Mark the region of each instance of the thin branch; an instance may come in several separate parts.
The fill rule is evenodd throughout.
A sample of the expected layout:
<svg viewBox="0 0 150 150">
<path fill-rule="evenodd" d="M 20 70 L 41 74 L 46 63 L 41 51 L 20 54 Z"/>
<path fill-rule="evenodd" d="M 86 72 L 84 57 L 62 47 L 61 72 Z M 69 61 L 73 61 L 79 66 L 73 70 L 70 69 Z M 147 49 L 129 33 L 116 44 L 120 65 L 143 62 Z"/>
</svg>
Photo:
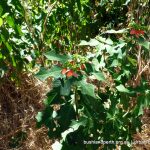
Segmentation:
<svg viewBox="0 0 150 150">
<path fill-rule="evenodd" d="M 52 12 L 52 9 L 54 8 L 55 5 L 56 5 L 57 1 L 56 1 L 50 6 L 49 11 L 46 16 L 44 20 L 44 24 L 43 24 L 43 32 L 41 33 L 41 41 L 43 42 L 44 39 L 44 36 L 46 31 L 46 23 L 47 23 L 48 18 L 51 12 Z M 50 3 L 50 2 L 49 2 Z M 50 5 L 50 4 L 49 5 Z"/>
</svg>

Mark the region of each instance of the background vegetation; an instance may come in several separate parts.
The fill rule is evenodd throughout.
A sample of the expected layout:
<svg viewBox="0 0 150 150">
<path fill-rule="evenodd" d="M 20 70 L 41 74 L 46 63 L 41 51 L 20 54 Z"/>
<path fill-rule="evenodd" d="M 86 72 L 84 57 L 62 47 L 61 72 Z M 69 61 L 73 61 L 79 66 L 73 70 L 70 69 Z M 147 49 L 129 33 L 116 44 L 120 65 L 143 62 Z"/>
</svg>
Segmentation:
<svg viewBox="0 0 150 150">
<path fill-rule="evenodd" d="M 51 87 L 44 101 L 44 108 L 36 116 L 37 122 L 37 126 L 40 127 L 44 124 L 48 129 L 48 136 L 54 140 L 58 140 L 61 145 L 62 149 L 97 149 L 100 147 L 103 149 L 111 149 L 116 148 L 116 144 L 85 144 L 86 141 L 128 141 L 128 144 L 122 144 L 120 149 L 131 149 L 132 145 L 133 135 L 141 129 L 141 115 L 143 115 L 144 108 L 149 108 L 150 90 L 150 51 L 149 44 L 149 24 L 150 20 L 149 15 L 149 0 L 94 0 L 29 0 L 25 1 L 21 0 L 4 0 L 0 2 L 0 68 L 1 86 L 3 90 L 6 81 L 10 81 L 17 89 L 21 87 L 22 83 L 25 79 L 23 73 L 33 75 L 42 81 L 46 80 L 47 85 Z M 16 139 L 15 144 L 11 144 L 11 147 L 17 146 L 20 139 Z"/>
</svg>

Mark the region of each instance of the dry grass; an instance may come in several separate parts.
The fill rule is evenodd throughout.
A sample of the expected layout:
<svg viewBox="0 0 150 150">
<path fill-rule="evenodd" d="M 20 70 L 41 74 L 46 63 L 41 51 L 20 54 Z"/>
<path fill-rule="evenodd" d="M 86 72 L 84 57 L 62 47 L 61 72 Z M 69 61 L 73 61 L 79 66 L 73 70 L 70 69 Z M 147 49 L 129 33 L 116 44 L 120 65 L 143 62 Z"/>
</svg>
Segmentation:
<svg viewBox="0 0 150 150">
<path fill-rule="evenodd" d="M 19 86 L 18 86 L 12 81 L 7 78 L 4 78 L 0 84 L 0 150 L 6 150 L 13 149 L 11 144 L 15 144 L 19 146 L 18 147 L 14 149 L 19 150 L 37 150 L 35 149 L 42 150 L 50 150 L 51 141 L 47 136 L 47 129 L 43 128 L 39 129 L 36 128 L 36 125 L 35 116 L 39 110 L 41 110 L 43 106 L 42 103 L 43 98 L 44 99 L 45 95 L 49 89 L 49 88 L 46 83 L 43 83 L 33 77 L 33 76 L 25 74 L 21 74 L 20 77 L 20 82 Z M 19 139 L 15 142 L 16 137 L 17 138 Z M 18 141 L 18 145 L 16 142 Z"/>
<path fill-rule="evenodd" d="M 145 110 L 143 117 L 142 116 L 142 121 L 143 125 L 142 126 L 142 130 L 141 132 L 134 135 L 134 140 L 135 142 L 138 141 L 142 143 L 136 144 L 133 148 L 133 150 L 150 150 L 150 109 L 145 109 L 144 112 Z"/>
</svg>

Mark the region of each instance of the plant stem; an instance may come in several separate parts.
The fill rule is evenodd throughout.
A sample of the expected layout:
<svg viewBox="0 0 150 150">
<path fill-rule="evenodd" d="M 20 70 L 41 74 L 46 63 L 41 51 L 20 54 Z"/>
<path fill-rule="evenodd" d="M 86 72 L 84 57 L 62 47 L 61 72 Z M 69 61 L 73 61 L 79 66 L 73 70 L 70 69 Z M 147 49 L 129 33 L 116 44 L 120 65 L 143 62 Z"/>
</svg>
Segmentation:
<svg viewBox="0 0 150 150">
<path fill-rule="evenodd" d="M 78 120 L 79 119 L 78 108 L 78 96 L 77 98 L 78 94 L 77 91 L 77 87 L 75 87 L 75 100 L 76 112 L 76 119 Z"/>
</svg>

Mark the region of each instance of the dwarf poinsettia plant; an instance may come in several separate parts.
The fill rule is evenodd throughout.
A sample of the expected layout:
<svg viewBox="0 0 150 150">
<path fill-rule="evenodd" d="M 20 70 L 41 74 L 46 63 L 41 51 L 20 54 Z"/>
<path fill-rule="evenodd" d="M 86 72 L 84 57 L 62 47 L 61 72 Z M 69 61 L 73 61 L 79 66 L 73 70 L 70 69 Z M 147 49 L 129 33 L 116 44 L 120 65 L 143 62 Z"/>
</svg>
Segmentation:
<svg viewBox="0 0 150 150">
<path fill-rule="evenodd" d="M 78 60 L 72 60 L 68 62 L 63 65 L 63 68 L 61 72 L 63 75 L 66 75 L 66 77 L 70 77 L 75 76 L 73 77 L 77 77 L 80 75 L 78 73 L 85 69 L 85 63 L 84 65 L 85 61 L 84 57 L 82 61 L 81 59 L 78 55 L 77 58 L 78 56 Z"/>
<path fill-rule="evenodd" d="M 106 32 L 107 36 L 97 36 L 96 38 L 89 41 L 81 41 L 79 48 L 91 46 L 92 52 L 87 52 L 84 56 L 77 54 L 72 55 L 68 53 L 64 55 L 56 53 L 55 51 L 51 51 L 44 54 L 50 63 L 50 67 L 42 68 L 36 75 L 39 79 L 44 80 L 51 76 L 53 80 L 51 92 L 47 93 L 47 98 L 44 102 L 46 108 L 36 116 L 37 120 L 37 125 L 40 126 L 44 124 L 49 128 L 48 133 L 49 137 L 59 140 L 62 145 L 62 149 L 96 149 L 100 146 L 111 149 L 115 148 L 116 144 L 119 144 L 114 142 L 118 141 L 127 143 L 120 146 L 125 149 L 130 149 L 133 134 L 139 129 L 141 123 L 139 117 L 143 112 L 143 108 L 149 106 L 150 92 L 148 88 L 148 83 L 142 74 L 147 70 L 141 72 L 142 68 L 139 68 L 139 57 L 142 57 L 142 53 L 136 60 L 137 53 L 138 55 L 141 50 L 145 55 L 148 51 L 148 47 L 149 43 L 144 36 L 145 31 L 131 29 L 130 31 L 126 30 L 122 30 L 118 31 L 112 30 Z M 123 34 L 122 38 L 114 38 L 116 34 Z M 137 38 L 132 38 L 131 33 L 140 36 Z M 114 144 L 104 144 L 105 141 L 109 142 L 113 140 Z M 91 141 L 99 141 L 99 143 L 93 143 L 90 144 Z M 55 65 L 51 67 L 51 63 L 55 61 Z M 138 67 L 140 72 L 136 72 Z"/>
</svg>

